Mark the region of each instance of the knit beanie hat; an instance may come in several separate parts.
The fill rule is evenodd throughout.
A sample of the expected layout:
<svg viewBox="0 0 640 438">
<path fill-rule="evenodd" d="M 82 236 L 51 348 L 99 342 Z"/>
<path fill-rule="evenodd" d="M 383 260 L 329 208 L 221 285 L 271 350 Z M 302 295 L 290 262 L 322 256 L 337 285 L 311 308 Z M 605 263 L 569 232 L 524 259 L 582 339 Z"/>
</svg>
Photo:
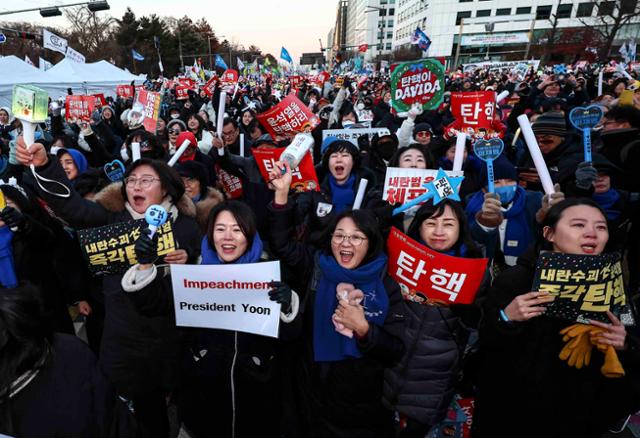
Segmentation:
<svg viewBox="0 0 640 438">
<path fill-rule="evenodd" d="M 413 132 L 414 137 L 418 132 L 420 132 L 427 131 L 433 135 L 433 130 L 431 125 L 423 122 L 424 123 L 419 123 L 415 125 Z"/>
<path fill-rule="evenodd" d="M 566 122 L 563 113 L 556 111 L 551 111 L 541 114 L 532 125 L 533 132 L 537 135 L 552 135 L 561 137 L 565 137 L 567 134 Z"/>
<path fill-rule="evenodd" d="M 502 179 L 510 179 L 516 181 L 518 180 L 518 175 L 516 167 L 509 160 L 503 153 L 493 161 L 494 173 L 494 181 Z M 488 183 L 487 170 L 486 163 L 483 165 L 481 173 L 483 186 L 486 186 Z"/>
<path fill-rule="evenodd" d="M 178 119 L 172 119 L 167 125 L 167 129 L 171 129 L 172 126 L 176 124 L 178 124 L 181 128 L 183 132 L 186 131 L 187 131 L 187 127 L 185 123 L 182 120 Z"/>
</svg>

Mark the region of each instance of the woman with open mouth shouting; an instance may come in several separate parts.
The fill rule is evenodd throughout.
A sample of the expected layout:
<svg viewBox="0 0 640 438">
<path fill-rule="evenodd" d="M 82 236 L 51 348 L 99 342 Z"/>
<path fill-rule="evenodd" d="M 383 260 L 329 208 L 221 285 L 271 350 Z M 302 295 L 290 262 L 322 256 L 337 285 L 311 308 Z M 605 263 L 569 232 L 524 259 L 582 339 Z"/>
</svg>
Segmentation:
<svg viewBox="0 0 640 438">
<path fill-rule="evenodd" d="M 176 249 L 159 260 L 164 264 L 176 264 L 195 263 L 200 254 L 200 234 L 195 218 L 195 207 L 190 199 L 184 195 L 185 190 L 180 176 L 164 162 L 143 158 L 129 165 L 124 175 L 124 181 L 111 184 L 96 195 L 93 201 L 85 200 L 74 190 L 58 160 L 50 159 L 41 143 L 34 143 L 28 150 L 21 136 L 18 141 L 17 158 L 25 166 L 34 165 L 41 176 L 56 183 L 42 182 L 42 186 L 36 185 L 38 194 L 58 216 L 78 230 L 144 218 L 148 206 L 160 203 L 170 214 Z M 137 420 L 148 436 L 161 437 L 168 436 L 169 426 L 165 398 L 174 384 L 176 369 L 175 361 L 166 359 L 175 356 L 178 348 L 178 334 L 171 316 L 149 318 L 139 313 L 132 302 L 122 291 L 121 282 L 122 274 L 107 274 L 103 280 L 105 319 L 100 354 L 101 366 L 114 384 L 119 395 L 132 402 Z M 60 189 L 59 183 L 67 186 L 70 192 L 69 198 L 55 195 Z"/>
<path fill-rule="evenodd" d="M 605 212 L 593 200 L 586 198 L 568 198 L 552 206 L 544 219 L 542 242 L 520 257 L 517 265 L 501 273 L 495 280 L 483 305 L 484 312 L 479 331 L 481 361 L 472 431 L 472 436 L 509 437 L 516 428 L 518 437 L 602 437 L 616 421 L 638 410 L 638 373 L 640 369 L 639 340 L 627 332 L 620 320 L 607 310 L 609 323 L 590 320 L 588 324 L 573 324 L 565 319 L 546 316 L 547 304 L 560 298 L 543 291 L 531 291 L 538 253 L 545 250 L 566 254 L 592 256 L 603 254 L 610 237 Z M 594 294 L 592 285 L 585 290 L 585 299 Z M 605 304 L 605 291 L 594 296 L 603 298 L 596 303 Z"/>
<path fill-rule="evenodd" d="M 297 395 L 300 399 L 298 420 L 301 430 L 291 436 L 322 437 L 382 437 L 393 436 L 393 413 L 381 404 L 384 369 L 393 366 L 402 356 L 404 347 L 400 337 L 403 332 L 405 308 L 398 284 L 388 276 L 386 266 L 387 258 L 383 251 L 384 242 L 374 215 L 370 211 L 346 209 L 332 218 L 321 239 L 322 249 L 299 242 L 294 237 L 295 208 L 287 197 L 291 181 L 291 170 L 288 163 L 276 162 L 275 170 L 270 173 L 269 178 L 276 192 L 270 208 L 270 247 L 273 253 L 292 274 L 286 281 L 297 291 L 301 292 L 301 311 L 303 323 L 302 350 L 295 358 L 296 363 L 291 364 Z"/>
</svg>

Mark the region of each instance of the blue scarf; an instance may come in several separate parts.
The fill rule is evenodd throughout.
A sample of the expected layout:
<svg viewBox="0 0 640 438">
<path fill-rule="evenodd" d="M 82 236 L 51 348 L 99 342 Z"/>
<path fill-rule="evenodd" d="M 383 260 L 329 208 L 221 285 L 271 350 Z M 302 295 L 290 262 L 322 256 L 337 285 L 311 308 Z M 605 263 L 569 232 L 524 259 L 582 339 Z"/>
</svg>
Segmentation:
<svg viewBox="0 0 640 438">
<path fill-rule="evenodd" d="M 387 261 L 386 255 L 380 254 L 377 258 L 367 264 L 351 270 L 341 267 L 332 255 L 320 255 L 319 264 L 322 273 L 316 293 L 314 305 L 314 317 L 313 334 L 314 356 L 316 362 L 340 361 L 350 358 L 359 358 L 363 356 L 358 349 L 356 339 L 346 337 L 336 331 L 332 321 L 332 317 L 338 305 L 336 290 L 338 283 L 344 282 L 352 284 L 365 294 L 362 304 L 365 309 L 365 318 L 372 324 L 383 326 L 389 308 L 389 300 L 381 276 Z"/>
<path fill-rule="evenodd" d="M 612 207 L 620 200 L 620 195 L 618 191 L 614 189 L 611 189 L 606 192 L 599 194 L 593 193 L 592 198 L 605 212 L 608 219 L 613 221 L 619 218 L 621 214 L 621 211 Z"/>
<path fill-rule="evenodd" d="M 260 260 L 263 248 L 263 244 L 258 233 L 255 234 L 251 248 L 247 251 L 235 261 L 231 263 L 241 264 L 254 263 L 258 262 Z M 202 264 L 205 265 L 216 265 L 225 264 L 225 262 L 220 259 L 215 249 L 210 246 L 206 235 L 202 240 L 201 244 Z"/>
<path fill-rule="evenodd" d="M 503 212 L 504 216 L 508 221 L 505 233 L 505 238 L 502 250 L 505 255 L 518 257 L 527 249 L 532 240 L 532 235 L 527 218 L 526 205 L 526 191 L 521 187 L 517 187 L 515 195 L 509 210 Z M 475 215 L 482 207 L 484 200 L 484 192 L 480 191 L 472 196 L 467 204 L 466 211 L 469 222 L 471 223 L 475 222 Z M 511 242 L 516 242 L 515 246 L 508 245 Z"/>
<path fill-rule="evenodd" d="M 13 253 L 12 241 L 14 234 L 7 225 L 0 227 L 0 284 L 6 288 L 13 288 L 19 285 L 15 271 Z"/>
<path fill-rule="evenodd" d="M 353 188 L 355 180 L 355 175 L 352 173 L 345 183 L 340 186 L 332 175 L 329 175 L 329 180 L 332 196 L 332 203 L 334 206 L 334 210 L 336 213 L 340 213 L 353 205 L 355 198 L 355 194 Z"/>
</svg>

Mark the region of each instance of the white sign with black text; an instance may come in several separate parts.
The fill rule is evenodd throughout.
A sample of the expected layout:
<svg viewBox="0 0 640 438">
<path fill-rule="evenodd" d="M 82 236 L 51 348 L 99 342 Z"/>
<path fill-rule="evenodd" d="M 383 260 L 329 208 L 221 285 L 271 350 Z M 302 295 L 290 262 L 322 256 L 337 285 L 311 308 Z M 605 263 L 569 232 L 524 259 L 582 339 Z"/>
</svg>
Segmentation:
<svg viewBox="0 0 640 438">
<path fill-rule="evenodd" d="M 232 330 L 278 338 L 281 305 L 269 299 L 268 293 L 270 289 L 267 283 L 280 280 L 280 266 L 279 261 L 250 264 L 199 265 L 171 265 L 171 271 L 175 309 L 176 325 L 181 326 Z"/>
</svg>

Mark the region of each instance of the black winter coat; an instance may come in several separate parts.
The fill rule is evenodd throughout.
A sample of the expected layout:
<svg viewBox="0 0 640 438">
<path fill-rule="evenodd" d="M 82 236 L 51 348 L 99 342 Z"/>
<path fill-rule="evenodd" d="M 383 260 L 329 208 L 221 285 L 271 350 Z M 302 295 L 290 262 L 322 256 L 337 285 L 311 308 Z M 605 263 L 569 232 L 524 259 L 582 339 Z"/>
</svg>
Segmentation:
<svg viewBox="0 0 640 438">
<path fill-rule="evenodd" d="M 140 314 L 123 292 L 120 284 L 122 275 L 105 275 L 103 283 L 105 304 L 105 322 L 100 354 L 101 365 L 121 396 L 132 399 L 157 389 L 168 390 L 174 384 L 178 353 L 177 348 L 179 335 L 171 317 L 146 317 Z M 50 160 L 47 166 L 38 169 L 39 174 L 46 178 L 61 182 L 70 187 L 71 196 L 67 198 L 52 196 L 38 187 L 38 193 L 55 212 L 77 229 L 95 227 L 132 220 L 130 213 L 124 207 L 124 201 L 120 192 L 120 183 L 112 184 L 96 195 L 95 202 L 85 200 L 74 191 L 57 161 Z M 187 251 L 191 264 L 198 258 L 200 249 L 200 234 L 195 218 L 195 205 L 184 195 L 178 204 L 179 216 L 173 223 L 173 230 L 176 246 Z M 60 191 L 59 186 L 48 187 L 50 191 Z"/>
<path fill-rule="evenodd" d="M 317 260 L 318 253 L 308 246 L 293 240 L 294 210 L 291 203 L 281 209 L 270 205 L 270 247 L 274 253 L 296 275 L 286 279 L 296 291 L 301 291 L 303 331 L 300 341 L 300 352 L 294 359 L 291 369 L 295 374 L 298 415 L 303 437 L 385 437 L 392 433 L 393 418 L 392 412 L 384 408 L 382 401 L 383 373 L 385 368 L 393 366 L 403 355 L 404 347 L 400 337 L 403 332 L 406 308 L 398 284 L 384 272 L 384 285 L 389 297 L 389 309 L 384 326 L 371 325 L 365 338 L 358 340 L 358 346 L 363 358 L 333 362 L 315 362 L 313 348 L 313 320 L 316 289 L 321 275 Z"/>
<path fill-rule="evenodd" d="M 59 437 L 72 438 L 127 438 L 137 436 L 135 422 L 126 405 L 119 400 L 113 387 L 100 370 L 95 357 L 86 345 L 78 337 L 62 334 L 54 335 L 51 356 L 33 380 L 9 402 L 14 435 L 21 438 L 55 438 Z"/>
<path fill-rule="evenodd" d="M 557 357 L 564 346 L 559 330 L 572 324 L 558 319 L 542 316 L 523 322 L 506 323 L 499 319 L 499 310 L 505 308 L 517 295 L 530 292 L 535 269 L 536 253 L 531 251 L 518 259 L 518 264 L 498 276 L 488 294 L 479 333 L 482 362 L 479 378 L 472 433 L 472 437 L 522 437 L 575 438 L 600 437 L 616 421 L 638 410 L 640 403 L 638 382 L 640 361 L 637 339 L 627 334 L 630 348 L 617 354 L 627 374 L 622 378 L 605 378 L 600 371 L 605 356 L 594 350 L 590 365 L 579 370 L 571 367 Z"/>
</svg>

